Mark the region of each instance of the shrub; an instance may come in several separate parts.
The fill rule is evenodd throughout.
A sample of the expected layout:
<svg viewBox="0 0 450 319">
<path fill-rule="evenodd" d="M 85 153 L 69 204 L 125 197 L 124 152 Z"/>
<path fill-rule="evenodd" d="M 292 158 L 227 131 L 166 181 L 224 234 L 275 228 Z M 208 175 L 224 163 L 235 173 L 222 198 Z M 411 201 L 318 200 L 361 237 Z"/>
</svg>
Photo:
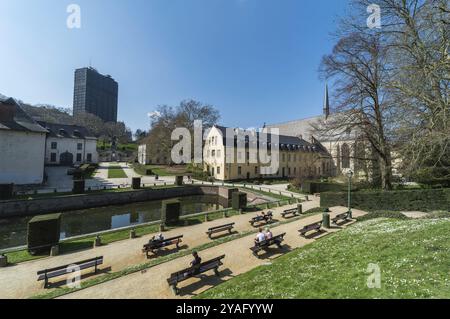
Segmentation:
<svg viewBox="0 0 450 319">
<path fill-rule="evenodd" d="M 378 218 L 389 218 L 394 219 L 405 220 L 410 219 L 410 218 L 399 212 L 391 211 L 374 211 L 362 216 L 357 218 L 357 221 L 363 221 Z"/>
<path fill-rule="evenodd" d="M 450 211 L 435 211 L 437 212 L 432 212 L 421 218 L 422 219 L 437 219 L 450 218 Z"/>
<path fill-rule="evenodd" d="M 382 210 L 395 211 L 419 211 L 448 210 L 450 207 L 450 189 L 420 189 L 422 190 L 386 191 L 357 191 L 352 193 L 351 200 L 352 207 L 370 211 Z M 329 207 L 336 206 L 347 206 L 347 192 L 339 192 L 337 193 L 329 192 L 321 194 L 321 206 L 325 206 Z"/>
</svg>

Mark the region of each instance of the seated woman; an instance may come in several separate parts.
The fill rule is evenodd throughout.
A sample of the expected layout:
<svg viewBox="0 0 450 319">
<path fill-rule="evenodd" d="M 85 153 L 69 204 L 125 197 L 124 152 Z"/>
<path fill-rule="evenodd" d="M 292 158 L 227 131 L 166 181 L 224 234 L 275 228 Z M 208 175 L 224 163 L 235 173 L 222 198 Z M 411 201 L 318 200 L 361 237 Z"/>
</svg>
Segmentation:
<svg viewBox="0 0 450 319">
<path fill-rule="evenodd" d="M 273 238 L 273 234 L 269 228 L 266 228 L 266 231 L 265 236 L 267 240 L 269 240 Z"/>
</svg>

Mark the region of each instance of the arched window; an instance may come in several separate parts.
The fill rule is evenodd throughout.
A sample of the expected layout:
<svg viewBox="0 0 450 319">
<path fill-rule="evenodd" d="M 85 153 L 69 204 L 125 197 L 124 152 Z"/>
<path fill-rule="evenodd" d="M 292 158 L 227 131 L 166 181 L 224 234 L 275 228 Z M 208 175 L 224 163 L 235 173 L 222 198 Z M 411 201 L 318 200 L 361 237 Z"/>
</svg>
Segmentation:
<svg viewBox="0 0 450 319">
<path fill-rule="evenodd" d="M 347 144 L 343 144 L 341 148 L 341 152 L 342 158 L 341 162 L 342 164 L 342 168 L 345 169 L 350 168 L 350 149 L 348 145 Z"/>
</svg>

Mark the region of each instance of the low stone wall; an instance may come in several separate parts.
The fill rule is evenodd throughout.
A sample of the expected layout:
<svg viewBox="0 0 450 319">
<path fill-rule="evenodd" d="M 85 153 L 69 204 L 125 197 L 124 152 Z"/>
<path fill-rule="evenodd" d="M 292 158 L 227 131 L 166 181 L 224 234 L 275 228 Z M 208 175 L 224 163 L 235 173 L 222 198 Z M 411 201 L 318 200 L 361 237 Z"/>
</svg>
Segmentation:
<svg viewBox="0 0 450 319">
<path fill-rule="evenodd" d="M 170 198 L 200 195 L 217 195 L 225 198 L 224 195 L 228 193 L 228 188 L 219 186 L 185 186 L 183 187 L 148 190 L 140 190 L 124 192 L 115 192 L 95 194 L 74 195 L 57 197 L 28 200 L 20 200 L 0 201 L 0 218 L 18 217 L 70 211 L 114 205 L 120 205 L 138 202 L 157 200 L 161 200 Z"/>
</svg>

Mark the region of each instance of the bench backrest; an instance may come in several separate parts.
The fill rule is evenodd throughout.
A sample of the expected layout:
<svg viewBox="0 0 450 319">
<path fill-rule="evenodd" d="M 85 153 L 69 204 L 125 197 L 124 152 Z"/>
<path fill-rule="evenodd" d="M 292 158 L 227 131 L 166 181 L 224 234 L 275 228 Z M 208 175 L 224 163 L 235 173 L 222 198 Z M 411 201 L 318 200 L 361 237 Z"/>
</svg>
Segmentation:
<svg viewBox="0 0 450 319">
<path fill-rule="evenodd" d="M 219 257 L 217 257 L 208 261 L 204 262 L 199 265 L 192 267 L 192 266 L 188 268 L 176 272 L 171 274 L 169 280 L 173 280 L 178 278 L 180 277 L 184 278 L 186 273 L 189 273 L 195 270 L 196 269 L 200 269 L 211 264 L 221 263 L 219 262 L 226 257 L 223 255 Z"/>
<path fill-rule="evenodd" d="M 283 233 L 283 234 L 278 235 L 271 238 L 272 239 L 265 240 L 261 242 L 257 243 L 260 246 L 272 245 L 281 239 L 283 239 L 286 234 L 287 233 Z"/>
<path fill-rule="evenodd" d="M 160 245 L 165 243 L 169 242 L 183 238 L 184 235 L 179 235 L 181 236 L 178 236 L 161 240 L 156 240 L 151 242 L 144 245 L 145 248 L 147 248 Z"/>
<path fill-rule="evenodd" d="M 209 228 L 209 230 L 214 230 L 222 228 L 227 228 L 235 225 L 235 223 L 228 223 L 230 224 L 220 225 L 222 226 L 217 226 Z"/>
<path fill-rule="evenodd" d="M 87 264 L 93 262 L 93 266 L 95 265 L 99 265 L 103 263 L 103 256 L 99 256 L 101 257 L 90 258 L 92 259 L 84 260 L 79 262 L 73 263 L 66 265 L 52 268 L 43 270 L 37 272 L 37 275 L 46 274 L 44 273 L 49 273 L 65 269 L 72 265 L 80 265 Z"/>
<path fill-rule="evenodd" d="M 304 229 L 313 229 L 317 228 L 322 225 L 322 221 L 321 221 L 319 222 L 318 222 L 308 225 L 305 226 Z"/>
<path fill-rule="evenodd" d="M 270 211 L 268 213 L 263 216 L 264 215 L 259 215 L 254 217 L 252 220 L 257 220 L 255 221 L 263 220 L 268 217 L 273 217 L 273 213 L 274 212 Z"/>
</svg>

